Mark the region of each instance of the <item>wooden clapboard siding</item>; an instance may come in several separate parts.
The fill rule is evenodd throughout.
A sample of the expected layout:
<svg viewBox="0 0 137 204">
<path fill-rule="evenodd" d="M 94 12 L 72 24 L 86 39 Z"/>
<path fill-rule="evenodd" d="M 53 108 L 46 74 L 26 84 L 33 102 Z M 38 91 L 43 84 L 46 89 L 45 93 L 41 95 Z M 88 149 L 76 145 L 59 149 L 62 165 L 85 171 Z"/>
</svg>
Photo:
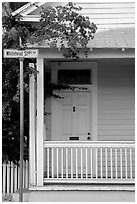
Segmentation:
<svg viewBox="0 0 137 204">
<path fill-rule="evenodd" d="M 89 2 L 75 2 L 78 6 L 82 7 L 82 10 L 80 12 L 82 15 L 87 16 L 91 19 L 90 20 L 97 24 L 97 27 L 101 29 L 107 28 L 118 27 L 134 26 L 135 22 L 135 2 L 130 0 L 123 0 L 117 1 L 119 0 L 108 1 L 104 0 L 104 1 L 99 0 L 97 1 L 93 1 L 93 0 Z M 43 7 L 53 6 L 62 5 L 62 6 L 67 4 L 67 2 L 48 2 L 44 4 Z M 39 8 L 29 14 L 34 15 L 35 15 L 39 13 L 40 9 Z"/>
<path fill-rule="evenodd" d="M 125 140 L 134 140 L 135 134 L 134 125 L 135 113 L 134 115 L 135 109 L 135 105 L 134 82 L 134 60 L 126 61 L 128 60 L 100 60 L 98 63 L 98 140 L 103 140 L 101 141 L 108 140 L 114 141 Z"/>
</svg>

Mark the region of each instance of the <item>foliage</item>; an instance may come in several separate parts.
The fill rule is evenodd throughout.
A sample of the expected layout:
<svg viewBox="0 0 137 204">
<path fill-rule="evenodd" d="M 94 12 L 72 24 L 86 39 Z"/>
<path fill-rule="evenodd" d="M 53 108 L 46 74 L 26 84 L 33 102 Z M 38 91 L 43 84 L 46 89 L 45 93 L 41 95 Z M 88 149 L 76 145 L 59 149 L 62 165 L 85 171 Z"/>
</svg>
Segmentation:
<svg viewBox="0 0 137 204">
<path fill-rule="evenodd" d="M 29 36 L 28 41 L 32 43 L 41 42 L 43 43 L 43 40 L 45 40 L 49 46 L 54 47 L 59 47 L 63 54 L 66 58 L 70 58 L 77 59 L 79 51 L 78 47 L 84 48 L 84 52 L 86 56 L 88 51 L 87 46 L 89 40 L 93 39 L 97 28 L 95 24 L 90 22 L 89 17 L 82 16 L 79 12 L 83 9 L 81 7 L 77 7 L 74 3 L 69 3 L 65 6 L 60 6 L 44 8 L 41 8 L 40 15 L 41 15 L 40 22 L 38 26 L 38 28 L 34 33 Z"/>
<path fill-rule="evenodd" d="M 8 48 L 25 49 L 29 44 L 38 43 L 43 43 L 43 40 L 51 47 L 59 48 L 62 52 L 65 58 L 78 59 L 79 47 L 83 48 L 86 57 L 88 53 L 87 45 L 89 40 L 93 39 L 95 33 L 97 28 L 95 24 L 90 22 L 88 17 L 85 17 L 79 14 L 82 8 L 78 7 L 72 3 L 70 3 L 65 6 L 60 6 L 44 8 L 41 6 L 40 13 L 41 18 L 39 23 L 34 24 L 30 24 L 22 22 L 21 19 L 22 17 L 18 15 L 12 17 L 11 10 L 8 3 L 3 2 L 3 9 L 2 24 L 3 28 L 2 43 L 2 49 Z M 19 63 L 18 59 L 6 59 L 2 58 L 2 66 L 3 70 L 2 75 L 2 101 L 3 105 L 2 112 L 2 125 L 3 129 L 2 132 L 3 136 L 2 140 L 3 150 L 3 159 L 7 158 L 11 160 L 15 161 L 19 160 Z M 29 126 L 29 100 L 28 96 L 29 88 L 28 89 L 29 76 L 34 70 L 28 68 L 28 63 L 36 61 L 34 59 L 30 60 L 24 59 L 24 91 L 25 103 L 24 128 L 25 153 L 26 151 L 25 157 L 29 156 L 28 155 L 28 148 Z M 49 80 L 46 80 L 45 97 L 53 95 L 58 98 L 59 96 L 54 94 L 53 90 L 57 89 L 66 88 L 72 88 L 66 85 L 51 84 L 49 76 Z M 19 38 L 23 41 L 20 43 Z"/>
</svg>

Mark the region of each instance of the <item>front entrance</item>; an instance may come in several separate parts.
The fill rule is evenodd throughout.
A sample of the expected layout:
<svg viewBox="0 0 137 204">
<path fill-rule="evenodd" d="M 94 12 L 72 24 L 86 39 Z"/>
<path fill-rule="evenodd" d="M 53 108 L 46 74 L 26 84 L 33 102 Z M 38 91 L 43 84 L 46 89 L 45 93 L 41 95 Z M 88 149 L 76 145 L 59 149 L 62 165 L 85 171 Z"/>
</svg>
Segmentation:
<svg viewBox="0 0 137 204">
<path fill-rule="evenodd" d="M 58 120 L 57 124 L 58 128 L 58 136 L 56 140 L 63 141 L 84 141 L 89 140 L 91 139 L 90 134 L 90 126 L 91 122 L 90 113 L 90 106 L 91 96 L 90 98 L 91 93 L 90 92 L 70 91 L 65 92 L 65 91 L 58 92 L 62 98 L 58 100 L 57 104 L 58 108 L 57 107 L 58 116 Z"/>
<path fill-rule="evenodd" d="M 51 79 L 52 83 L 59 84 L 68 84 L 75 87 L 74 91 L 70 90 L 66 90 L 56 91 L 55 94 L 60 95 L 61 99 L 56 98 L 52 98 L 51 122 L 51 141 L 89 141 L 93 141 L 97 140 L 97 67 L 95 62 L 51 62 Z"/>
</svg>

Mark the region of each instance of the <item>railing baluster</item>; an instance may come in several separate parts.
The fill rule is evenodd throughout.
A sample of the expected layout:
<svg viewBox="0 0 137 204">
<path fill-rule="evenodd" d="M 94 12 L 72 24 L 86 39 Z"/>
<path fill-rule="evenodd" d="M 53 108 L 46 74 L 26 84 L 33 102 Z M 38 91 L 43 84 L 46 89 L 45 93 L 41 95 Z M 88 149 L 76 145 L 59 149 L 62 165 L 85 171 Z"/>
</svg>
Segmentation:
<svg viewBox="0 0 137 204">
<path fill-rule="evenodd" d="M 132 180 L 132 148 L 130 148 L 130 177 Z"/>
<path fill-rule="evenodd" d="M 122 170 L 123 172 L 122 168 L 123 169 L 122 167 L 123 165 L 122 162 L 123 164 L 122 159 L 122 148 L 120 148 L 120 163 L 121 175 L 121 180 L 123 177 L 122 172 L 123 174 Z"/>
<path fill-rule="evenodd" d="M 92 178 L 92 148 L 90 148 L 91 152 L 91 180 Z"/>
<path fill-rule="evenodd" d="M 61 148 L 61 176 L 63 179 L 63 148 Z"/>
<path fill-rule="evenodd" d="M 98 150 L 96 146 L 96 180 L 98 177 Z"/>
<path fill-rule="evenodd" d="M 115 148 L 115 166 L 116 176 L 116 180 L 117 178 L 117 148 Z"/>
<path fill-rule="evenodd" d="M 102 178 L 102 147 L 100 150 L 100 162 L 101 164 L 100 163 L 101 167 L 101 180 Z"/>
<path fill-rule="evenodd" d="M 125 148 L 125 168 L 126 178 L 127 180 L 127 148 Z"/>
<path fill-rule="evenodd" d="M 58 168 L 59 168 L 58 164 L 59 160 L 58 159 L 58 146 L 56 150 L 57 152 L 57 162 L 56 160 L 57 164 L 57 179 L 58 177 Z"/>
<path fill-rule="evenodd" d="M 49 146 L 47 149 L 47 178 L 49 178 Z"/>
<path fill-rule="evenodd" d="M 73 148 L 71 148 L 71 178 L 73 178 Z"/>
<path fill-rule="evenodd" d="M 52 178 L 54 178 L 54 148 L 52 148 Z"/>
<path fill-rule="evenodd" d="M 78 160 L 77 155 L 78 157 L 77 150 L 77 146 L 76 148 L 76 180 L 78 177 Z"/>
<path fill-rule="evenodd" d="M 113 165 L 112 152 L 112 148 L 110 148 L 110 154 L 111 166 L 111 179 L 113 179 Z"/>
<path fill-rule="evenodd" d="M 61 143 L 57 142 L 57 144 L 53 142 L 48 142 L 44 144 L 46 149 L 45 153 L 46 157 L 46 167 L 44 173 L 45 179 L 44 177 L 44 182 L 49 179 L 58 179 L 54 182 L 64 182 L 66 178 L 66 182 L 70 180 L 70 179 L 74 179 L 74 182 L 78 182 L 78 179 L 81 179 L 81 182 L 86 182 L 87 178 L 92 178 L 94 183 L 100 181 L 100 179 L 104 180 L 110 178 L 109 181 L 111 183 L 115 182 L 118 183 L 120 182 L 119 178 L 122 180 L 124 177 L 124 181 L 128 179 L 134 179 L 133 171 L 134 165 L 133 154 L 134 142 L 119 142 L 121 143 L 115 142 L 114 144 L 110 142 L 98 142 L 84 143 L 65 143 L 61 142 Z M 96 180 L 93 179 L 94 172 L 95 176 Z M 7 189 L 8 192 L 12 191 L 11 189 Z"/>
<path fill-rule="evenodd" d="M 88 177 L 88 159 L 87 156 L 88 158 L 87 151 L 87 147 L 86 149 L 86 180 Z"/>
<path fill-rule="evenodd" d="M 68 148 L 66 146 L 66 178 L 68 178 Z"/>
<path fill-rule="evenodd" d="M 83 148 L 81 146 L 81 178 L 83 178 Z"/>
<path fill-rule="evenodd" d="M 107 155 L 108 157 L 107 152 L 107 148 L 105 148 L 105 152 L 106 162 L 106 179 L 108 178 L 107 171 L 108 173 L 107 166 Z"/>
</svg>

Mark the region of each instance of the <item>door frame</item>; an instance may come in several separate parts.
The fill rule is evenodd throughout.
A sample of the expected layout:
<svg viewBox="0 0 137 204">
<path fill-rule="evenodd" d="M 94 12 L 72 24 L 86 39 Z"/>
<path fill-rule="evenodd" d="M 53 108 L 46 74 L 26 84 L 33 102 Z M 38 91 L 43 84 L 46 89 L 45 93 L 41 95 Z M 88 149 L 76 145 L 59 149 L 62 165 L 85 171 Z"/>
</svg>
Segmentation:
<svg viewBox="0 0 137 204">
<path fill-rule="evenodd" d="M 58 70 L 62 69 L 63 70 L 68 69 L 66 70 L 79 69 L 90 69 L 91 71 L 91 78 L 92 84 L 90 85 L 80 85 L 88 88 L 88 91 L 91 91 L 91 108 L 90 112 L 91 118 L 90 130 L 91 134 L 91 139 L 92 141 L 96 141 L 98 140 L 97 135 L 97 95 L 97 62 L 86 62 L 82 61 L 74 62 L 63 62 L 59 61 L 61 62 L 51 62 L 51 82 L 57 84 L 58 80 Z M 57 107 L 56 99 L 52 97 L 51 102 L 51 140 L 56 140 L 55 135 L 59 133 L 56 132 L 58 131 L 57 124 L 58 118 L 56 113 Z"/>
</svg>

